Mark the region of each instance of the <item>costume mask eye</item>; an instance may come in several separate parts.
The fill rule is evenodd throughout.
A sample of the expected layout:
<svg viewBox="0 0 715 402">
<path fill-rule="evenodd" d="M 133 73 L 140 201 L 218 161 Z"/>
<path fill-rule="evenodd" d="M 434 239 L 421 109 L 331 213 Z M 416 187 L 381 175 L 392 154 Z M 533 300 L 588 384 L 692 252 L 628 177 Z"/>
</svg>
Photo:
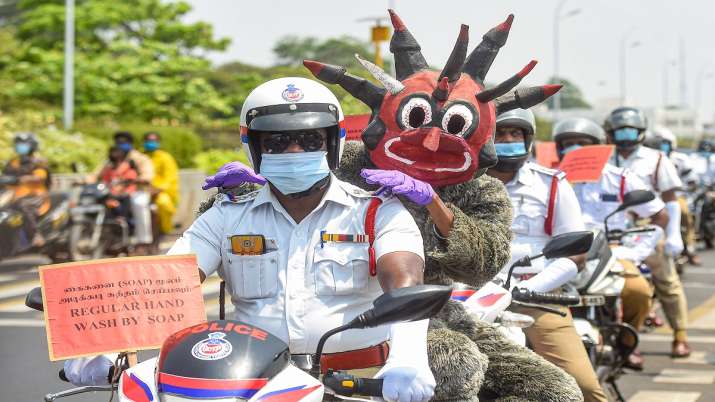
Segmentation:
<svg viewBox="0 0 715 402">
<path fill-rule="evenodd" d="M 474 120 L 474 112 L 464 104 L 455 104 L 446 110 L 443 115 L 441 124 L 444 131 L 454 135 L 465 137 L 465 134 L 469 132 L 473 125 Z"/>
<path fill-rule="evenodd" d="M 400 119 L 401 125 L 407 129 L 415 129 L 432 122 L 432 107 L 429 101 L 421 97 L 412 97 L 404 105 L 400 114 Z"/>
</svg>

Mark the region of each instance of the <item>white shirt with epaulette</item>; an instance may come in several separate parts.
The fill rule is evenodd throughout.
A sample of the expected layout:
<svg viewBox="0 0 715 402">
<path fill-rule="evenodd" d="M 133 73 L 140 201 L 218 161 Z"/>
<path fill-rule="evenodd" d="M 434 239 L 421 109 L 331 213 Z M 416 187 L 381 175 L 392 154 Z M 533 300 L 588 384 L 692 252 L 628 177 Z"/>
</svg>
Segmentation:
<svg viewBox="0 0 715 402">
<path fill-rule="evenodd" d="M 535 255 L 540 253 L 543 247 L 552 238 L 544 230 L 548 209 L 552 181 L 555 175 L 558 181 L 552 221 L 552 236 L 569 232 L 584 230 L 579 204 L 571 186 L 565 179 L 565 174 L 528 161 L 517 173 L 514 179 L 505 185 L 511 199 L 513 210 L 513 220 L 511 228 L 514 235 L 511 245 L 512 257 L 507 267 L 520 258 L 526 255 Z M 544 266 L 543 259 L 533 260 L 531 267 L 521 267 L 516 269 L 515 273 L 531 273 L 540 272 Z"/>
<path fill-rule="evenodd" d="M 233 201 L 224 195 L 216 200 L 213 206 L 198 218 L 170 250 L 170 254 L 196 253 L 200 270 L 208 276 L 215 272 L 225 281 L 235 309 L 234 318 L 266 330 L 287 342 L 292 353 L 314 353 L 320 336 L 328 330 L 344 324 L 372 306 L 372 301 L 383 293 L 377 278 L 369 275 L 368 243 L 321 242 L 321 231 L 331 234 L 365 234 L 365 216 L 372 194 L 332 177 L 328 190 L 316 209 L 297 224 L 267 187 Z M 375 222 L 375 239 L 373 245 L 377 259 L 388 253 L 402 251 L 415 253 L 424 259 L 422 238 L 413 218 L 397 198 L 389 198 L 380 205 Z M 361 331 L 347 331 L 330 338 L 326 346 L 326 352 L 354 350 L 376 345 L 388 339 L 388 326 Z M 233 235 L 263 235 L 267 251 L 261 255 L 237 255 L 232 252 L 229 238 Z"/>
<path fill-rule="evenodd" d="M 588 229 L 604 229 L 603 224 L 605 217 L 617 208 L 622 202 L 622 194 L 637 190 L 648 190 L 648 188 L 637 175 L 624 168 L 619 168 L 608 163 L 604 167 L 598 182 L 573 184 L 573 188 L 581 207 L 584 223 Z M 650 217 L 664 208 L 664 204 L 659 197 L 647 203 L 635 206 L 629 209 L 641 217 Z M 609 218 L 609 228 L 624 229 L 627 224 L 627 217 L 625 212 L 620 212 Z"/>
<path fill-rule="evenodd" d="M 668 157 L 660 151 L 640 145 L 626 158 L 618 154 L 617 150 L 613 152 L 610 163 L 618 167 L 625 167 L 639 177 L 649 190 L 659 193 L 666 191 L 677 189 L 682 187 L 682 183 L 675 167 Z"/>
</svg>

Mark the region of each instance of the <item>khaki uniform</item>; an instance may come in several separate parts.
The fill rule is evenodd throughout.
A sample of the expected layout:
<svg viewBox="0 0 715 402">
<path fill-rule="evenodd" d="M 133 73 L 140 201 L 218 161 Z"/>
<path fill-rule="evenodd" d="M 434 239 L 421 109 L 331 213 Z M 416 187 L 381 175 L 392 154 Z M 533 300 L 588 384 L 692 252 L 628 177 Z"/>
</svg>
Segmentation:
<svg viewBox="0 0 715 402">
<path fill-rule="evenodd" d="M 515 235 L 511 245 L 512 262 L 526 255 L 536 255 L 553 235 L 584 230 L 584 226 L 578 201 L 571 187 L 561 174 L 556 171 L 528 162 L 518 172 L 515 178 L 505 185 L 512 202 L 513 214 L 512 230 Z M 535 322 L 533 326 L 525 330 L 526 337 L 535 352 L 573 376 L 581 390 L 587 402 L 608 400 L 598 381 L 580 337 L 576 331 L 570 313 L 566 317 L 531 309 L 517 310 L 534 318 Z M 552 184 L 555 177 L 557 181 L 550 236 L 544 231 Z M 542 258 L 533 261 L 531 267 L 516 268 L 515 274 L 520 275 L 538 274 L 548 268 Z"/>
</svg>

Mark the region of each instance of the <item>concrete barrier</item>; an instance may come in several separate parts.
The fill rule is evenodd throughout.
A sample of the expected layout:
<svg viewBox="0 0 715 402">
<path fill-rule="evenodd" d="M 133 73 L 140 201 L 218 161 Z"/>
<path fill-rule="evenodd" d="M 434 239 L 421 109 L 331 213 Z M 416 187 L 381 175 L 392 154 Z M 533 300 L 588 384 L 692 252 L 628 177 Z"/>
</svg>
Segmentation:
<svg viewBox="0 0 715 402">
<path fill-rule="evenodd" d="M 211 196 L 216 190 L 204 191 L 201 188 L 206 175 L 200 171 L 192 169 L 183 169 L 179 171 L 179 183 L 180 199 L 176 214 L 173 221 L 183 229 L 189 226 L 195 218 L 195 214 L 201 202 Z M 86 174 L 52 174 L 53 186 L 53 191 L 71 191 L 75 197 L 79 189 L 72 186 L 72 183 L 80 181 L 86 176 Z"/>
</svg>

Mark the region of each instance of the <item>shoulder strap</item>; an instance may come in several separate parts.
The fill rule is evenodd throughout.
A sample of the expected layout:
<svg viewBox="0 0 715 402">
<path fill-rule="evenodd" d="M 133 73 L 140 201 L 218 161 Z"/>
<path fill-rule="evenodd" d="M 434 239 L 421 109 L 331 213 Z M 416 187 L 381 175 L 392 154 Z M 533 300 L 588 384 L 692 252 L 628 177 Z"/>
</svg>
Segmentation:
<svg viewBox="0 0 715 402">
<path fill-rule="evenodd" d="M 369 256 L 369 271 L 371 276 L 376 276 L 376 257 L 373 245 L 375 238 L 375 223 L 377 211 L 382 202 L 382 199 L 378 197 L 373 197 L 371 200 L 366 213 L 365 220 L 365 231 L 368 238 L 369 246 L 368 250 Z"/>
<path fill-rule="evenodd" d="M 663 154 L 659 152 L 658 159 L 653 177 L 653 186 L 655 191 L 657 192 L 659 191 L 658 187 L 659 169 Z"/>
<path fill-rule="evenodd" d="M 551 182 L 550 191 L 548 203 L 547 214 L 544 224 L 544 231 L 548 236 L 552 236 L 553 230 L 553 218 L 554 210 L 556 199 L 556 195 L 558 187 L 558 183 L 560 179 L 559 175 L 553 175 Z"/>
<path fill-rule="evenodd" d="M 626 187 L 626 177 L 624 172 L 623 172 L 620 177 L 619 194 L 619 201 L 622 202 L 624 198 Z"/>
</svg>

